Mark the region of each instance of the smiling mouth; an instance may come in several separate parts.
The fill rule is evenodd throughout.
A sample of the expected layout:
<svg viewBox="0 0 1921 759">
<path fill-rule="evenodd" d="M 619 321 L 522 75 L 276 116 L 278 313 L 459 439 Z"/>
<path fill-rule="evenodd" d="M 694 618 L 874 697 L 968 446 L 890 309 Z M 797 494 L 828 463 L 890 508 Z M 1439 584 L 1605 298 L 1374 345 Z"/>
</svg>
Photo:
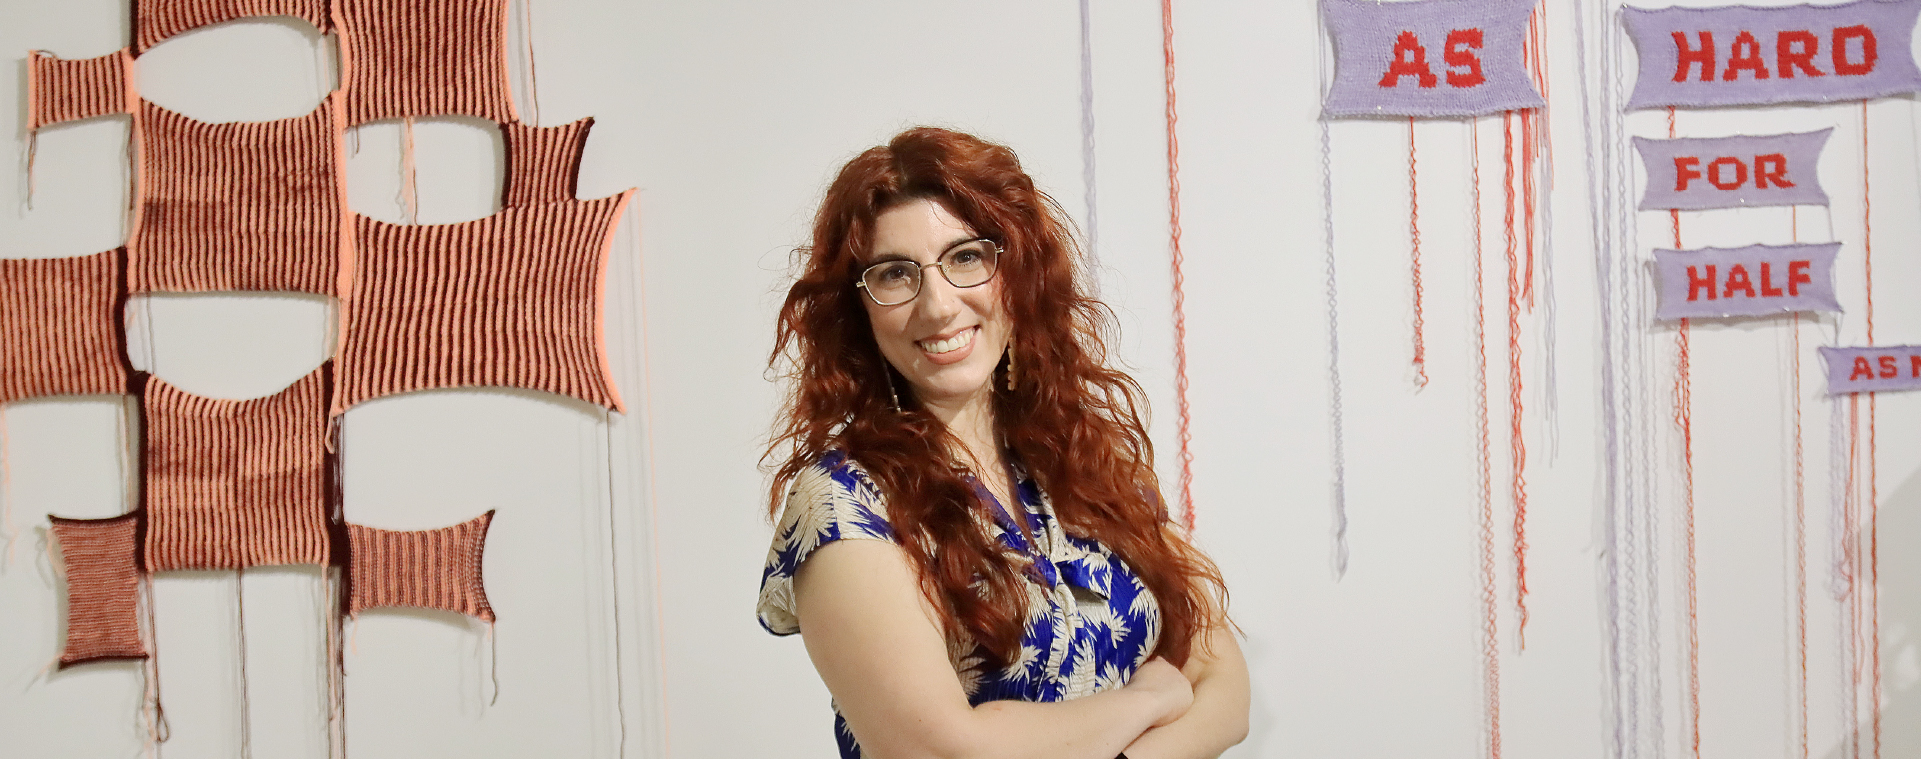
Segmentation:
<svg viewBox="0 0 1921 759">
<path fill-rule="evenodd" d="M 948 353 L 964 348 L 971 344 L 979 329 L 978 327 L 971 327 L 951 337 L 939 340 L 929 340 L 917 341 L 917 346 L 927 353 L 936 355 Z"/>
</svg>

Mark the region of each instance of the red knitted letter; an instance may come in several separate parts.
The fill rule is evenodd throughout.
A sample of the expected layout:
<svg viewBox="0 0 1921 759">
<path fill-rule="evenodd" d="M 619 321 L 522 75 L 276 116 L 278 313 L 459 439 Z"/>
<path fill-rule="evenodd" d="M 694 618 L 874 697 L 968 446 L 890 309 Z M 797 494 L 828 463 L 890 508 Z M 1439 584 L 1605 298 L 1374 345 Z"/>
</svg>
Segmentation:
<svg viewBox="0 0 1921 759">
<path fill-rule="evenodd" d="M 1393 51 L 1393 60 L 1379 83 L 1380 87 L 1396 87 L 1400 78 L 1404 76 L 1415 76 L 1421 88 L 1432 88 L 1437 86 L 1438 78 L 1427 63 L 1425 50 L 1414 33 L 1406 30 L 1398 35 Z"/>
</svg>

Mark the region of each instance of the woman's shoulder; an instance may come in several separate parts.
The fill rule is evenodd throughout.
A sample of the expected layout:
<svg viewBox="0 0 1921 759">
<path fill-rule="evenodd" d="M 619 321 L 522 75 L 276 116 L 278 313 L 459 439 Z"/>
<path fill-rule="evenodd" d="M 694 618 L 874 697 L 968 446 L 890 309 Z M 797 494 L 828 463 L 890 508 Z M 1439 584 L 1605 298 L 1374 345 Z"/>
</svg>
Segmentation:
<svg viewBox="0 0 1921 759">
<path fill-rule="evenodd" d="M 836 537 L 873 537 L 892 540 L 894 531 L 887 517 L 885 499 L 865 469 L 855 459 L 835 449 L 799 472 L 790 485 L 776 538 L 790 537 L 790 533 L 801 532 L 803 527 L 836 532 Z"/>
<path fill-rule="evenodd" d="M 767 557 L 757 611 L 762 626 L 779 636 L 799 632 L 792 591 L 793 578 L 807 558 L 824 546 L 845 539 L 894 541 L 894 530 L 887 519 L 884 499 L 864 468 L 840 451 L 831 451 L 816 462 L 801 470 L 792 481 Z"/>
</svg>

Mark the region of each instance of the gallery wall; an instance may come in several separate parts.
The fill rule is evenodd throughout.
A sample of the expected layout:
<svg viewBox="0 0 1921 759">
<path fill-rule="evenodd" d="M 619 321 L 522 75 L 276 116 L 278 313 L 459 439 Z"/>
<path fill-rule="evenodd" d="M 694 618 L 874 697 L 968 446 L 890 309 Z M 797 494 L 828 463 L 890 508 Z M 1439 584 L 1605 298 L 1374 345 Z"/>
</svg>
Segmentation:
<svg viewBox="0 0 1921 759">
<path fill-rule="evenodd" d="M 1149 391 L 1163 491 L 1177 497 L 1179 462 L 1163 12 L 1158 2 L 795 3 L 552 0 L 511 5 L 508 49 L 522 119 L 548 126 L 594 116 L 578 197 L 640 190 L 619 225 L 607 287 L 607 350 L 628 414 L 529 391 L 442 391 L 383 398 L 347 413 L 340 434 L 347 518 L 376 527 L 424 530 L 497 510 L 484 560 L 496 626 L 435 612 L 371 611 L 346 626 L 345 745 L 354 756 L 832 756 L 829 700 L 798 639 L 770 637 L 752 619 L 769 534 L 761 454 L 780 393 L 766 366 L 776 312 L 821 192 L 842 161 L 914 124 L 949 126 L 1005 143 L 1080 225 L 1093 282 L 1118 315 L 1117 357 Z M 1613 757 L 1622 721 L 1610 614 L 1608 441 L 1590 139 L 1600 80 L 1597 2 L 1546 3 L 1549 161 L 1538 299 L 1520 318 L 1529 618 L 1523 648 L 1515 608 L 1501 116 L 1414 124 L 1427 385 L 1412 381 L 1409 122 L 1336 120 L 1321 139 L 1321 28 L 1312 2 L 1174 3 L 1174 44 L 1194 535 L 1225 571 L 1254 686 L 1251 735 L 1227 756 L 1487 756 L 1476 324 L 1486 329 L 1501 749 L 1514 756 Z M 1867 240 L 1872 240 L 1877 338 L 1921 344 L 1921 258 L 1921 114 L 1912 95 L 1867 103 L 1678 111 L 1679 137 L 1835 129 L 1819 168 L 1831 205 L 1681 213 L 1688 246 L 1841 241 L 1835 280 L 1844 315 L 1696 322 L 1689 335 L 1699 730 L 1691 718 L 1684 440 L 1674 426 L 1675 326 L 1637 324 L 1643 430 L 1630 454 L 1648 465 L 1655 573 L 1637 578 L 1655 599 L 1638 716 L 1668 755 L 1717 757 L 1800 756 L 1838 757 L 1873 727 L 1848 715 L 1847 619 L 1833 566 L 1857 530 L 1829 516 L 1845 480 L 1847 403 L 1828 397 L 1814 346 L 1864 342 Z M 46 551 L 46 515 L 105 517 L 126 512 L 132 467 L 124 403 L 99 396 L 8 403 L 1 411 L 11 546 L 0 575 L 0 755 L 118 757 L 144 750 L 142 667 L 114 662 L 49 671 L 63 639 L 63 581 Z M 328 756 L 325 590 L 318 568 L 165 573 L 154 580 L 160 685 L 174 757 Z M 18 154 L 17 181 L 0 182 L 0 258 L 62 257 L 113 249 L 128 235 L 127 120 L 99 119 L 40 130 L 29 176 L 24 115 L 27 50 L 85 59 L 126 46 L 126 2 L 0 0 L 0 48 L 21 63 L 0 84 L 0 138 Z M 308 373 L 332 352 L 335 320 L 326 297 L 250 293 L 135 297 L 127 310 L 132 363 L 188 391 L 226 399 L 266 396 Z M 137 59 L 141 94 L 204 121 L 272 120 L 308 113 L 335 84 L 333 39 L 293 20 L 257 18 L 180 34 Z M 1921 755 L 1921 398 L 1886 392 L 1874 402 L 1883 756 Z M 502 144 L 490 123 L 427 117 L 413 125 L 417 212 L 403 198 L 404 129 L 390 120 L 348 135 L 351 208 L 386 222 L 453 223 L 497 212 Z M 1334 239 L 1347 567 L 1337 570 L 1327 231 Z M 1667 212 L 1643 212 L 1615 254 L 1642 257 L 1672 241 Z M 1797 604 L 1795 482 L 1804 487 L 1807 608 Z M 1627 115 L 1632 135 L 1667 137 L 1666 111 Z M 1485 319 L 1474 311 L 1476 171 Z M 1798 407 L 1805 462 L 1797 481 L 1791 449 Z"/>
</svg>

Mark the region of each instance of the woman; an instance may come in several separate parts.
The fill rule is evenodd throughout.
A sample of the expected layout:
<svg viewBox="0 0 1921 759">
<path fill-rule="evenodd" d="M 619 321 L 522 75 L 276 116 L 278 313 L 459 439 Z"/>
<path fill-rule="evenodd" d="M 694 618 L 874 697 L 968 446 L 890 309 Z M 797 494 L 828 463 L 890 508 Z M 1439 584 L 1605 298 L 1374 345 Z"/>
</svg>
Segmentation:
<svg viewBox="0 0 1921 759">
<path fill-rule="evenodd" d="M 822 201 L 803 273 L 783 305 L 771 364 L 791 363 L 792 388 L 767 458 L 781 461 L 770 496 L 780 517 L 758 604 L 761 623 L 775 635 L 799 632 L 834 701 L 842 757 L 1107 758 L 1214 757 L 1246 735 L 1248 687 L 1245 664 L 1225 622 L 1225 591 L 1216 567 L 1168 525 L 1141 416 L 1141 390 L 1129 377 L 1105 366 L 1109 311 L 1080 290 L 1064 213 L 1025 175 L 1011 150 L 964 134 L 920 127 L 858 156 L 843 168 Z"/>
</svg>

